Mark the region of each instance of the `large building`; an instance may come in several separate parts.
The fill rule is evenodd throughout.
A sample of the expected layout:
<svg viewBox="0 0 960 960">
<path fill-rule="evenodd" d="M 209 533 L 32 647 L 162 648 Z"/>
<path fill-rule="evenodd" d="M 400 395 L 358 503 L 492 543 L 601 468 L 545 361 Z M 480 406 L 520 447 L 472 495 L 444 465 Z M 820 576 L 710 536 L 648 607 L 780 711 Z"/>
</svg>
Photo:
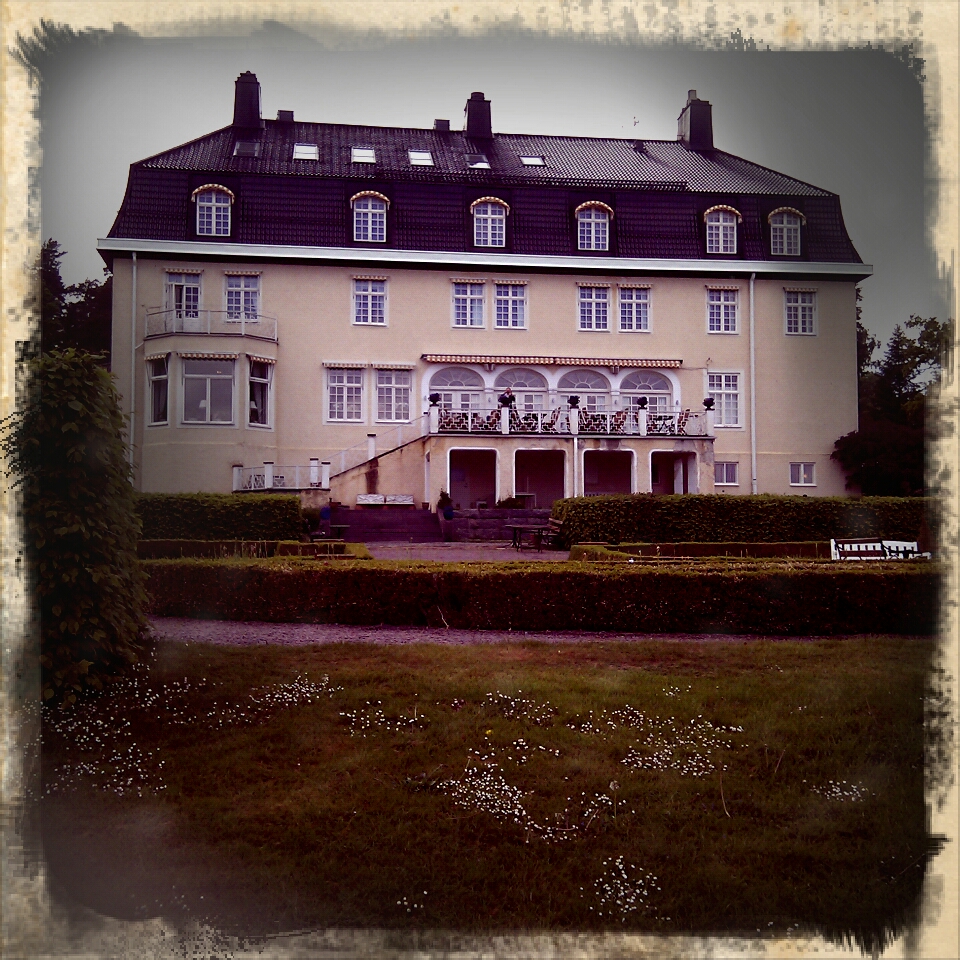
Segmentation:
<svg viewBox="0 0 960 960">
<path fill-rule="evenodd" d="M 222 491 L 270 488 L 317 490 L 348 504 L 369 493 L 433 503 L 443 489 L 464 509 L 518 495 L 542 507 L 562 496 L 623 492 L 845 493 L 845 477 L 830 457 L 835 439 L 857 428 L 856 283 L 870 274 L 847 236 L 837 195 L 713 148 L 711 105 L 690 91 L 674 142 L 493 133 L 490 102 L 477 92 L 467 99 L 463 131 L 437 119 L 430 130 L 303 122 L 282 109 L 275 120 L 262 119 L 258 78 L 247 72 L 237 79 L 232 125 L 132 165 L 122 207 L 99 251 L 114 272 L 113 365 L 131 422 L 131 456 L 138 488 L 147 491 Z"/>
</svg>

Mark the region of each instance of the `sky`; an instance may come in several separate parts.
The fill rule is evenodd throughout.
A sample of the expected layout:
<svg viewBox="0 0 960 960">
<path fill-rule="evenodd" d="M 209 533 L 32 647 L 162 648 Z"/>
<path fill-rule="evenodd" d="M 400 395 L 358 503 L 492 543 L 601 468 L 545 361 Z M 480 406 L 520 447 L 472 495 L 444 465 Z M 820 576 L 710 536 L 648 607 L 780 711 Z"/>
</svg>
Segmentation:
<svg viewBox="0 0 960 960">
<path fill-rule="evenodd" d="M 293 109 L 298 120 L 430 128 L 435 118 L 448 118 L 455 130 L 462 126 L 464 104 L 472 91 L 483 91 L 491 101 L 494 131 L 673 140 L 689 88 L 712 103 L 716 147 L 839 194 L 847 229 L 860 255 L 876 272 L 863 283 L 863 324 L 883 340 L 912 314 L 946 318 L 947 291 L 939 281 L 924 225 L 937 198 L 924 178 L 925 134 L 921 85 L 902 62 L 879 51 L 811 52 L 708 52 L 677 45 L 645 46 L 584 40 L 552 41 L 502 32 L 488 38 L 387 41 L 325 36 L 316 41 L 292 25 L 265 21 L 245 36 L 150 39 L 115 35 L 100 45 L 78 44 L 55 56 L 44 71 L 41 104 L 41 214 L 44 239 L 53 237 L 67 252 L 62 271 L 67 282 L 102 277 L 103 263 L 96 252 L 97 238 L 105 237 L 121 204 L 130 164 L 231 123 L 235 77 L 249 69 L 261 82 L 263 117 L 274 118 L 278 109 Z"/>
</svg>

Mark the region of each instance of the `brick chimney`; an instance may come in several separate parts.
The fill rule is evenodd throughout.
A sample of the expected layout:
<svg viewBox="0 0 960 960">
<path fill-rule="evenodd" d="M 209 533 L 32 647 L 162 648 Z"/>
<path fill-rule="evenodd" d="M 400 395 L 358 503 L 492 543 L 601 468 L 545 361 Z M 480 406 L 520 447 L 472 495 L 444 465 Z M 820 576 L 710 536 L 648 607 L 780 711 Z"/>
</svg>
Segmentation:
<svg viewBox="0 0 960 960">
<path fill-rule="evenodd" d="M 247 130 L 260 129 L 265 126 L 261 116 L 260 86 L 254 73 L 248 71 L 241 74 L 235 82 L 235 97 L 233 126 Z"/>
<path fill-rule="evenodd" d="M 483 92 L 473 92 L 465 107 L 466 120 L 464 129 L 467 137 L 477 139 L 492 139 L 491 113 L 491 102 L 485 99 Z"/>
<path fill-rule="evenodd" d="M 677 139 L 689 149 L 696 151 L 702 151 L 713 150 L 712 107 L 709 102 L 698 99 L 696 90 L 689 90 L 687 103 L 678 119 L 678 135 Z"/>
</svg>

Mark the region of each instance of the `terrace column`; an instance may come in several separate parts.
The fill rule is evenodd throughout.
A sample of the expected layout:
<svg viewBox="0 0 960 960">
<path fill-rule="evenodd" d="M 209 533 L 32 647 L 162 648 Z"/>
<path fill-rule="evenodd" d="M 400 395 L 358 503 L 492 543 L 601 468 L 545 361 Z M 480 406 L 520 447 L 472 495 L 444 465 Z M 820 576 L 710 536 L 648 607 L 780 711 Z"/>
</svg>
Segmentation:
<svg viewBox="0 0 960 960">
<path fill-rule="evenodd" d="M 510 406 L 500 406 L 500 424 L 501 432 L 504 436 L 509 434 L 509 418 Z"/>
<path fill-rule="evenodd" d="M 272 489 L 274 484 L 274 461 L 263 461 L 264 471 L 264 489 Z"/>
<path fill-rule="evenodd" d="M 676 494 L 683 494 L 683 456 L 675 456 L 673 463 L 674 475 L 673 492 Z"/>
<path fill-rule="evenodd" d="M 437 434 L 439 429 L 439 408 L 437 405 L 431 404 L 429 411 L 429 432 L 432 434 Z"/>
<path fill-rule="evenodd" d="M 232 464 L 232 488 L 233 492 L 241 491 L 242 487 L 242 464 Z"/>
<path fill-rule="evenodd" d="M 637 414 L 637 428 L 640 436 L 647 436 L 647 411 L 644 409 L 638 409 Z"/>
<path fill-rule="evenodd" d="M 376 439 L 377 435 L 374 433 L 367 433 L 367 459 L 372 461 L 376 456 Z"/>
<path fill-rule="evenodd" d="M 715 430 L 716 412 L 713 408 L 706 411 L 706 436 L 715 436 Z"/>
<path fill-rule="evenodd" d="M 331 465 L 330 461 L 321 461 L 321 475 L 320 484 L 322 489 L 329 490 L 330 488 L 330 481 Z"/>
<path fill-rule="evenodd" d="M 319 486 L 319 458 L 310 458 L 309 463 L 309 483 L 311 487 L 315 487 Z"/>
<path fill-rule="evenodd" d="M 575 436 L 579 434 L 579 407 L 570 407 L 568 414 L 570 433 Z"/>
</svg>

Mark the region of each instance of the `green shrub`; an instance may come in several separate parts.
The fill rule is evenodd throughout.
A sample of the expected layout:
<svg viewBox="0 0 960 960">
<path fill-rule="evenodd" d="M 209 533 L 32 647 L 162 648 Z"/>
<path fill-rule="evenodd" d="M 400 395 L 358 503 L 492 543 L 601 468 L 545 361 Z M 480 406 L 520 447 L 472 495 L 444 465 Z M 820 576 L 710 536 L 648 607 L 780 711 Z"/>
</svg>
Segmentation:
<svg viewBox="0 0 960 960">
<path fill-rule="evenodd" d="M 292 495 L 266 494 L 151 494 L 138 494 L 136 507 L 142 523 L 142 538 L 152 540 L 170 539 L 199 540 L 268 540 L 299 539 L 304 529 L 299 497 Z"/>
<path fill-rule="evenodd" d="M 930 633 L 935 625 L 939 571 L 936 565 L 919 563 L 828 564 L 816 561 L 696 561 L 666 565 L 613 563 L 588 568 L 570 563 L 444 564 L 384 562 L 342 566 L 284 557 L 276 560 L 145 560 L 154 615 L 260 621 L 448 626 L 467 629 L 570 630 L 828 635 L 858 633 Z"/>
<path fill-rule="evenodd" d="M 98 365 L 101 357 L 70 350 L 51 352 L 31 362 L 28 397 L 21 413 L 8 427 L 3 446 L 10 470 L 22 490 L 24 540 L 41 611 L 40 658 L 43 699 L 57 697 L 63 705 L 75 702 L 77 695 L 118 676 L 150 650 L 145 614 L 144 574 L 137 562 L 136 546 L 138 527 L 124 441 L 124 421 L 110 373 Z"/>
<path fill-rule="evenodd" d="M 782 496 L 672 495 L 666 496 L 636 495 L 570 498 L 554 502 L 552 516 L 563 522 L 562 537 L 566 545 L 583 541 L 668 543 L 687 542 L 777 542 L 822 541 L 833 538 L 881 536 L 890 539 L 917 541 L 922 531 L 925 511 L 933 511 L 933 498 L 866 497 L 862 498 Z"/>
</svg>

